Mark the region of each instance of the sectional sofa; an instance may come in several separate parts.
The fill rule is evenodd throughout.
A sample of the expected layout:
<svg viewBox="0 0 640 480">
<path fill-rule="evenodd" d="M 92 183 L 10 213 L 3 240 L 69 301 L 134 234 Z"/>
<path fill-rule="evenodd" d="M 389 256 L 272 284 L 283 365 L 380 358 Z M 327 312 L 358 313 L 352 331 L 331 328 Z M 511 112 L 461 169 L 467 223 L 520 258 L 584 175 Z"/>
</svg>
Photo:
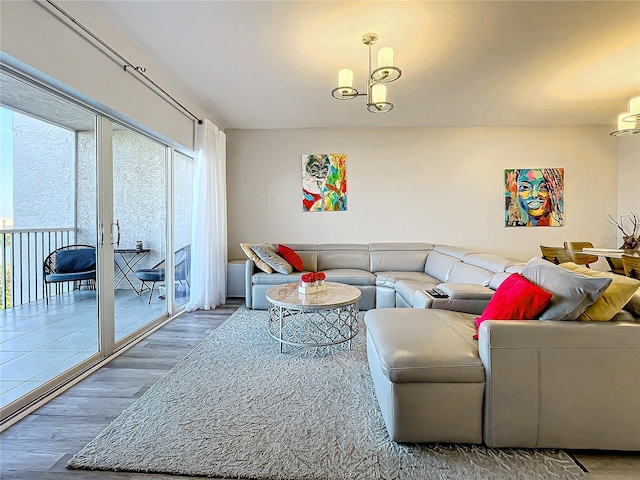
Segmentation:
<svg viewBox="0 0 640 480">
<path fill-rule="evenodd" d="M 464 304 L 442 299 L 435 300 L 422 292 L 443 283 L 477 284 L 495 290 L 510 273 L 519 271 L 523 263 L 496 255 L 476 253 L 457 247 L 424 243 L 376 243 L 372 244 L 287 244 L 303 259 L 304 271 L 325 271 L 326 281 L 343 283 L 355 286 L 361 290 L 362 296 L 358 304 L 361 311 L 374 308 L 403 307 L 458 309 Z M 246 307 L 256 309 L 268 309 L 265 292 L 274 285 L 300 281 L 301 272 L 269 274 L 258 270 L 252 260 L 246 260 L 245 275 Z M 482 312 L 490 296 L 479 299 L 465 299 L 470 305 L 475 304 L 475 310 Z"/>
<path fill-rule="evenodd" d="M 620 311 L 609 321 L 484 321 L 477 330 L 474 321 L 483 311 L 497 289 L 510 275 L 523 271 L 523 263 L 496 255 L 477 253 L 456 247 L 423 243 L 378 243 L 374 244 L 320 244 L 290 245 L 302 259 L 305 271 L 324 271 L 328 280 L 354 285 L 362 291 L 359 307 L 365 311 L 368 361 L 378 401 L 391 439 L 400 442 L 482 443 L 492 447 L 566 448 L 578 449 L 640 450 L 640 313 L 637 307 Z M 252 260 L 246 260 L 246 300 L 248 308 L 267 309 L 265 293 L 272 285 L 299 281 L 300 272 L 287 274 L 258 272 Z M 427 291 L 437 286 L 449 295 L 444 298 L 435 298 Z"/>
</svg>

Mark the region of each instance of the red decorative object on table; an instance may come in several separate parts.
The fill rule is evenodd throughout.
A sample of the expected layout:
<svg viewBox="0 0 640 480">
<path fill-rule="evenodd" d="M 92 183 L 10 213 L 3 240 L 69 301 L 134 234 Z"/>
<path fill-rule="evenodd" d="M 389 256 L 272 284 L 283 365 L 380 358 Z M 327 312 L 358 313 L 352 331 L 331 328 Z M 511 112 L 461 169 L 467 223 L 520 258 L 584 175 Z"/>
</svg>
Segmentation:
<svg viewBox="0 0 640 480">
<path fill-rule="evenodd" d="M 314 293 L 326 290 L 326 286 L 324 280 L 326 279 L 326 275 L 322 272 L 311 272 L 303 274 L 300 278 L 301 278 L 301 284 L 299 287 L 299 293 L 305 294 Z"/>
</svg>

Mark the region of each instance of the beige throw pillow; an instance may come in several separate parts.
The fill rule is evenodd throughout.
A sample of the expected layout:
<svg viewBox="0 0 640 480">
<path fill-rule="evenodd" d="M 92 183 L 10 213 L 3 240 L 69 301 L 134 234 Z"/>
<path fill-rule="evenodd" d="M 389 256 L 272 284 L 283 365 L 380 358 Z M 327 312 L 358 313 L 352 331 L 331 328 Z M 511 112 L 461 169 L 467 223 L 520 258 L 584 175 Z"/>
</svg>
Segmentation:
<svg viewBox="0 0 640 480">
<path fill-rule="evenodd" d="M 559 265 L 567 270 L 571 271 L 592 277 L 604 277 L 613 279 L 611 283 L 600 298 L 583 312 L 578 319 L 581 321 L 609 321 L 623 308 L 640 288 L 640 281 L 631 278 L 616 274 L 594 270 L 576 264 L 572 262 L 568 262 Z"/>
<path fill-rule="evenodd" d="M 256 264 L 256 266 L 266 273 L 270 274 L 273 273 L 273 269 L 256 255 L 252 249 L 251 244 L 247 243 L 239 243 L 243 251 L 248 257 L 250 259 Z"/>
<path fill-rule="evenodd" d="M 637 291 L 623 308 L 625 310 L 631 313 L 636 317 L 640 319 L 640 287 Z"/>
</svg>

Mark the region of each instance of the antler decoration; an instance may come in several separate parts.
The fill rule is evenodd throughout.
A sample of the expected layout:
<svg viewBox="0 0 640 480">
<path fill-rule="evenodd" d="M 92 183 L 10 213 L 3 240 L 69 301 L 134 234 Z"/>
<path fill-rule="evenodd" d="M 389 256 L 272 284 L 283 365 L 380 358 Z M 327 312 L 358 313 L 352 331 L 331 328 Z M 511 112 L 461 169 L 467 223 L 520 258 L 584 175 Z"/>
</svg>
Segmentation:
<svg viewBox="0 0 640 480">
<path fill-rule="evenodd" d="M 632 212 L 628 217 L 632 224 L 632 227 L 630 233 L 627 232 L 624 225 L 624 220 L 622 216 L 619 217 L 619 223 L 609 214 L 610 221 L 608 222 L 617 227 L 623 234 L 624 240 L 624 244 L 621 248 L 625 248 L 633 249 L 637 247 L 640 240 L 640 220 L 636 214 Z"/>
</svg>

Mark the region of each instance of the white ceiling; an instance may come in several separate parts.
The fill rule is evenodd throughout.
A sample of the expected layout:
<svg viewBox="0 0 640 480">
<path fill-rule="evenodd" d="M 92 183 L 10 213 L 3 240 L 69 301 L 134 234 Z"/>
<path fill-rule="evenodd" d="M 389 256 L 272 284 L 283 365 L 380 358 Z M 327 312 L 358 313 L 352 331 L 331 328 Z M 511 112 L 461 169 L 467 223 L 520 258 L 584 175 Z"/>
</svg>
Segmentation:
<svg viewBox="0 0 640 480">
<path fill-rule="evenodd" d="M 617 114 L 626 110 L 629 98 L 640 94 L 640 1 L 569 1 L 459 1 L 367 2 L 297 1 L 113 1 L 92 3 L 94 9 L 185 90 L 222 128 L 389 127 L 615 125 Z M 338 69 L 348 67 L 354 69 L 355 87 L 363 91 L 367 74 L 368 53 L 360 38 L 367 32 L 377 32 L 381 40 L 374 46 L 374 65 L 378 47 L 393 46 L 397 65 L 402 69 L 402 78 L 388 86 L 389 100 L 396 105 L 392 112 L 380 115 L 368 113 L 362 97 L 348 101 L 334 100 L 329 93 L 336 86 Z M 153 69 L 146 72 L 153 79 Z"/>
</svg>

